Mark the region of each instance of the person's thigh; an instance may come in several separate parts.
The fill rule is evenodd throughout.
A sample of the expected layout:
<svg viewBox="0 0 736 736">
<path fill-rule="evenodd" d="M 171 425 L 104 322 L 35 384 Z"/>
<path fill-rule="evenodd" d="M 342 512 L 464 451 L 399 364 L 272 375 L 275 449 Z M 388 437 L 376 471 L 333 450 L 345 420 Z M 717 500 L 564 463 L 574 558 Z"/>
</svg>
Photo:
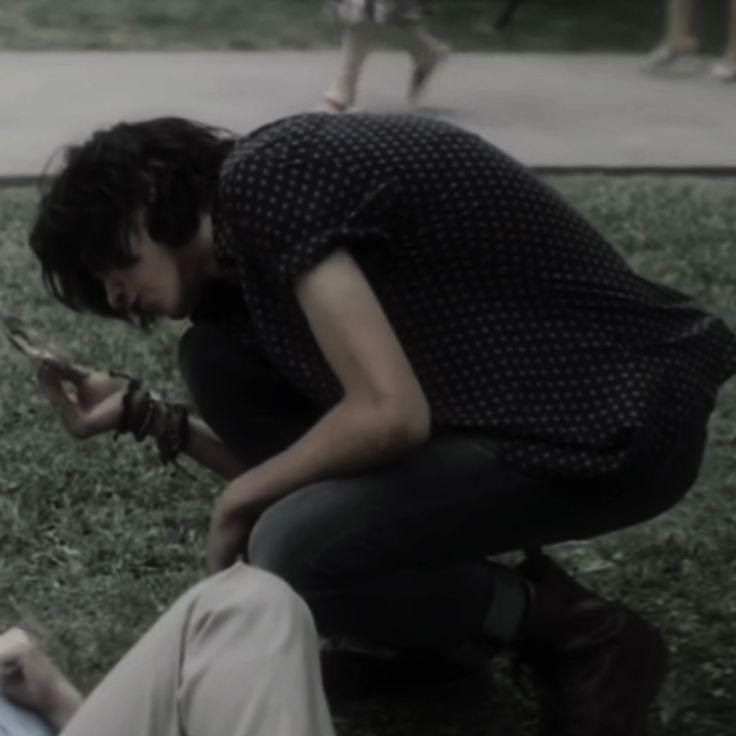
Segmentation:
<svg viewBox="0 0 736 736">
<path fill-rule="evenodd" d="M 319 662 L 317 633 L 310 613 L 304 601 L 283 581 L 263 571 L 238 563 L 223 575 L 217 576 L 217 583 L 203 588 L 193 609 L 184 637 L 186 642 L 179 691 L 179 705 L 185 734 L 193 736 L 335 736 L 323 690 Z"/>
<path fill-rule="evenodd" d="M 435 439 L 392 464 L 363 474 L 316 483 L 284 498 L 265 512 L 254 529 L 249 546 L 250 561 L 285 578 L 299 591 L 336 585 L 358 576 L 372 576 L 402 568 L 471 560 L 543 540 L 570 520 L 561 515 L 565 504 L 550 497 L 548 484 L 522 477 L 500 462 L 495 444 L 481 437 L 451 436 Z"/>
<path fill-rule="evenodd" d="M 142 736 L 181 736 L 182 727 L 178 706 L 179 671 L 184 653 L 183 633 L 199 590 L 199 585 L 183 595 L 136 643 L 90 694 L 63 732 L 63 736 L 98 736 L 103 733 L 109 736 L 127 736 L 132 733 Z"/>
<path fill-rule="evenodd" d="M 0 694 L 0 736 L 52 736 L 53 732 L 49 725 L 35 714 L 12 703 Z"/>
<path fill-rule="evenodd" d="M 190 589 L 149 630 L 93 692 L 63 732 L 63 736 L 182 736 L 230 736 L 241 733 L 250 736 L 331 736 L 333 732 L 319 674 L 317 638 L 312 619 L 303 601 L 282 581 L 262 571 L 238 564 Z"/>
<path fill-rule="evenodd" d="M 402 569 L 477 560 L 497 554 L 587 538 L 635 524 L 656 515 L 674 503 L 695 482 L 705 435 L 701 436 L 684 438 L 650 475 L 640 474 L 619 483 L 590 481 L 575 484 L 528 477 L 501 462 L 495 443 L 485 437 L 451 436 L 436 439 L 397 462 L 371 472 L 314 484 L 285 498 L 265 512 L 253 531 L 248 549 L 250 561 L 285 578 L 300 592 L 336 587 L 356 580 Z"/>
</svg>

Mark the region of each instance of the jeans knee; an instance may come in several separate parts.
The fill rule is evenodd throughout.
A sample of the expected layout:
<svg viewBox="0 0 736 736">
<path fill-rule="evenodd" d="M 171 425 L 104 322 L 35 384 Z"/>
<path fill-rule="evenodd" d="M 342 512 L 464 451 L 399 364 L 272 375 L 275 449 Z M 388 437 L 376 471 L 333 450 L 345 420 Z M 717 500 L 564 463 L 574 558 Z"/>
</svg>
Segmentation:
<svg viewBox="0 0 736 736">
<path fill-rule="evenodd" d="M 279 576 L 301 593 L 319 587 L 317 564 L 323 563 L 330 538 L 327 519 L 314 513 L 316 505 L 304 504 L 303 490 L 295 495 L 287 497 L 266 511 L 256 525 L 250 537 L 248 548 L 249 561 L 254 565 Z"/>
<path fill-rule="evenodd" d="M 291 584 L 296 584 L 300 569 L 300 553 L 295 534 L 298 523 L 282 514 L 273 515 L 274 509 L 265 512 L 252 531 L 248 545 L 248 558 L 251 564 L 276 575 Z"/>
</svg>

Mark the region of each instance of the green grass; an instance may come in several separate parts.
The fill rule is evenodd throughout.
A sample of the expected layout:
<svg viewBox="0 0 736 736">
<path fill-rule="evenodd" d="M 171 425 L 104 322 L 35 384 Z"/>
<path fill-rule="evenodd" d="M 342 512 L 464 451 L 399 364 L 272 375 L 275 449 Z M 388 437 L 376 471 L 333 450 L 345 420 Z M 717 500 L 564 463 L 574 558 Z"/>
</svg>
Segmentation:
<svg viewBox="0 0 736 736">
<path fill-rule="evenodd" d="M 209 511 L 220 484 L 201 470 L 199 483 L 159 467 L 153 451 L 122 438 L 117 444 L 106 438 L 78 444 L 65 436 L 38 395 L 24 366 L 11 362 L 3 351 L 0 374 L 0 628 L 21 622 L 42 636 L 63 665 L 86 687 L 92 685 L 172 600 L 200 575 Z M 557 552 L 586 580 L 611 597 L 625 600 L 661 625 L 672 647 L 671 675 L 652 726 L 652 736 L 729 736 L 736 718 L 735 672 L 736 564 L 736 395 L 731 385 L 725 389 L 714 418 L 706 463 L 696 488 L 681 505 L 651 524 L 586 543 L 565 545 Z M 601 228 L 641 272 L 688 291 L 736 326 L 736 286 L 733 274 L 733 251 L 736 240 L 736 181 L 726 180 L 585 177 L 553 180 L 562 192 Z M 0 189 L 0 308 L 23 315 L 90 365 L 118 367 L 139 375 L 169 395 L 182 396 L 173 361 L 177 329 L 163 328 L 144 336 L 125 326 L 77 317 L 52 304 L 39 285 L 37 270 L 22 246 L 36 197 L 32 189 Z M 385 736 L 518 734 L 531 713 L 502 680 L 497 700 L 483 708 L 441 708 L 427 731 L 427 709 L 356 707 L 341 732 L 346 736 Z"/>
<path fill-rule="evenodd" d="M 322 0 L 159 0 L 0 0 L 0 49 L 148 49 L 197 48 L 216 49 L 311 48 L 335 45 L 338 34 L 323 9 Z M 663 0 L 600 0 L 594 3 L 581 0 L 524 0 L 513 25 L 500 36 L 494 29 L 494 22 L 505 0 L 437 0 L 433 26 L 459 49 L 556 51 L 609 50 L 645 51 L 657 41 L 661 32 Z M 702 4 L 701 19 L 706 49 L 713 51 L 723 44 L 726 1 Z"/>
</svg>

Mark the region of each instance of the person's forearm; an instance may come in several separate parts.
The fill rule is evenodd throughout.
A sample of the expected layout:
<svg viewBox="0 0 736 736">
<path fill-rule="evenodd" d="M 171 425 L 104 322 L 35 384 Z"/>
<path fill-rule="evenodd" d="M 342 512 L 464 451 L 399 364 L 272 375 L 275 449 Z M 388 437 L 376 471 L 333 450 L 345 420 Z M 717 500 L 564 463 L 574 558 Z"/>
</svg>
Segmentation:
<svg viewBox="0 0 736 736">
<path fill-rule="evenodd" d="M 47 711 L 42 714 L 57 733 L 61 733 L 82 705 L 84 699 L 81 693 L 69 683 L 67 681 L 54 695 Z"/>
<path fill-rule="evenodd" d="M 190 434 L 188 443 L 184 450 L 186 454 L 199 463 L 224 479 L 229 481 L 245 472 L 246 466 L 236 458 L 219 437 L 200 419 L 190 416 L 189 421 Z"/>
<path fill-rule="evenodd" d="M 429 418 L 422 417 L 409 421 L 397 418 L 387 409 L 343 401 L 330 411 L 291 447 L 248 471 L 242 477 L 243 502 L 267 506 L 279 498 L 307 485 L 325 479 L 374 467 L 423 443 L 429 437 Z"/>
<path fill-rule="evenodd" d="M 221 439 L 200 419 L 190 415 L 188 419 L 189 425 L 189 437 L 183 452 L 196 461 L 222 478 L 228 481 L 241 474 L 246 470 L 246 466 L 229 450 Z M 123 400 L 121 391 L 118 397 L 105 399 L 100 405 L 98 421 L 101 426 L 107 429 L 120 427 Z M 161 412 L 151 427 L 151 436 L 158 437 L 167 430 L 164 419 L 166 412 Z"/>
</svg>

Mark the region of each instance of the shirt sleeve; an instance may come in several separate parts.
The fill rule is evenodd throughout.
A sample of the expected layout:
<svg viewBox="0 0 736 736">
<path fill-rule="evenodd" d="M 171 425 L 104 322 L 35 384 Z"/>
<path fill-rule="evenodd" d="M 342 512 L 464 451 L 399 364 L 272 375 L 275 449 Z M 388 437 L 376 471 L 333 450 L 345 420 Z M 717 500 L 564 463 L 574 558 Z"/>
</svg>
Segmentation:
<svg viewBox="0 0 736 736">
<path fill-rule="evenodd" d="M 292 149 L 288 151 L 271 151 L 264 155 L 241 161 L 230 171 L 228 186 L 232 212 L 237 222 L 237 232 L 248 260 L 256 263 L 269 279 L 282 286 L 287 285 L 338 249 L 354 250 L 369 247 L 377 247 L 390 241 L 398 194 L 398 186 L 393 180 L 382 180 L 369 171 L 361 172 L 354 167 L 310 149 L 296 152 Z"/>
</svg>

